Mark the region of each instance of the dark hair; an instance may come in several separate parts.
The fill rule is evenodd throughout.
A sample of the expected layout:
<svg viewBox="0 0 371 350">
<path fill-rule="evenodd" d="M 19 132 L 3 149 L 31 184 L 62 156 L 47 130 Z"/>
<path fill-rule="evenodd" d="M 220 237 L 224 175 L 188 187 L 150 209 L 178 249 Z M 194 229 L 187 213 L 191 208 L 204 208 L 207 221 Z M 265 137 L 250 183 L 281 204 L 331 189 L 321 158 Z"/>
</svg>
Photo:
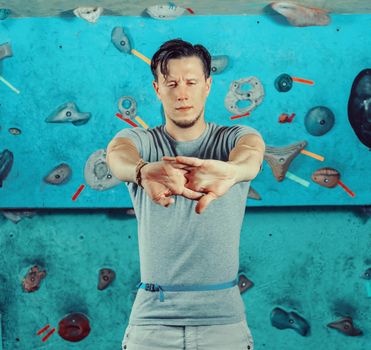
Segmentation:
<svg viewBox="0 0 371 350">
<path fill-rule="evenodd" d="M 156 70 L 158 65 L 160 65 L 160 70 L 162 74 L 166 77 L 168 74 L 168 69 L 167 64 L 170 59 L 175 59 L 183 57 L 189 57 L 194 56 L 199 57 L 203 65 L 204 74 L 206 79 L 210 76 L 211 62 L 211 58 L 210 54 L 206 48 L 200 44 L 194 45 L 179 38 L 180 39 L 176 39 L 170 40 L 161 45 L 157 52 L 153 56 L 151 62 L 151 70 L 154 77 L 157 82 L 158 80 L 157 72 Z"/>
</svg>

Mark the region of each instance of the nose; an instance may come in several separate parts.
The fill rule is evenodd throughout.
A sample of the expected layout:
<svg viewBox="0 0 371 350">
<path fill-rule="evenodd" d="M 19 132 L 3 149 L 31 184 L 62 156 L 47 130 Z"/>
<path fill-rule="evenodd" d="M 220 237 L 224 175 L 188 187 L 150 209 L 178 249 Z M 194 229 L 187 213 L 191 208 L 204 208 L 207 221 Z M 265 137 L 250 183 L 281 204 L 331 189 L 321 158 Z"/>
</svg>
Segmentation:
<svg viewBox="0 0 371 350">
<path fill-rule="evenodd" d="M 177 101 L 184 101 L 188 100 L 188 95 L 186 86 L 180 84 L 177 89 Z"/>
</svg>

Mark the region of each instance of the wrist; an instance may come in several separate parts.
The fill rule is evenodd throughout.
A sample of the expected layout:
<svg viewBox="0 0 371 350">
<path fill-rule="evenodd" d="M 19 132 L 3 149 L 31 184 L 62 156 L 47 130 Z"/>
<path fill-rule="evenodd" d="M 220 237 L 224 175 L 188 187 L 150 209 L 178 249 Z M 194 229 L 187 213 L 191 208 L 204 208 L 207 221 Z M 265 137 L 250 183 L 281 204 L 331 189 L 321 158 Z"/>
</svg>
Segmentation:
<svg viewBox="0 0 371 350">
<path fill-rule="evenodd" d="M 147 161 L 146 163 L 143 159 L 139 159 L 139 160 L 136 165 L 135 170 L 135 181 L 137 185 L 143 188 L 142 184 L 143 176 L 143 167 L 149 163 Z"/>
<path fill-rule="evenodd" d="M 228 164 L 229 168 L 229 176 L 233 181 L 234 184 L 239 182 L 243 180 L 240 179 L 240 169 L 239 165 L 236 162 L 230 161 L 225 162 Z"/>
<path fill-rule="evenodd" d="M 255 178 L 260 171 L 261 170 L 261 166 L 256 163 L 243 161 L 243 162 L 230 161 L 226 162 L 230 165 L 230 175 L 233 179 L 234 183 L 251 181 Z"/>
</svg>

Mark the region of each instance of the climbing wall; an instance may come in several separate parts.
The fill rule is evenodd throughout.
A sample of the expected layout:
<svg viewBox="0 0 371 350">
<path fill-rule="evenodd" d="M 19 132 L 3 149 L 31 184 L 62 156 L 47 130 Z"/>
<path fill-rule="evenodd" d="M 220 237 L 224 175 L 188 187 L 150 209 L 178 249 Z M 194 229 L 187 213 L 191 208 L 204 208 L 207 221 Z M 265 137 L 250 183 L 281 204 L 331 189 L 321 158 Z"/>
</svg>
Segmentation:
<svg viewBox="0 0 371 350">
<path fill-rule="evenodd" d="M 371 196 L 371 168 L 369 145 L 362 143 L 351 123 L 353 118 L 360 129 L 362 122 L 355 120 L 357 109 L 367 98 L 354 95 L 358 86 L 361 96 L 370 78 L 367 68 L 371 65 L 368 47 L 371 40 L 368 15 L 332 15 L 327 25 L 299 27 L 289 23 L 283 15 L 206 17 L 199 17 L 183 9 L 181 17 L 173 8 L 171 13 L 174 19 L 166 21 L 148 17 L 100 17 L 97 11 L 93 23 L 78 17 L 58 18 L 6 19 L 0 22 L 0 42 L 2 48 L 0 98 L 1 172 L 0 207 L 7 208 L 130 207 L 131 203 L 126 187 L 111 174 L 105 162 L 105 147 L 121 128 L 154 127 L 164 122 L 161 109 L 152 87 L 149 60 L 163 42 L 174 37 L 205 45 L 213 56 L 213 83 L 206 109 L 205 120 L 225 125 L 248 124 L 261 132 L 267 145 L 263 172 L 252 182 L 249 205 L 257 206 L 318 205 L 356 205 L 369 203 Z M 360 83 L 354 83 L 361 72 L 367 78 Z"/>
<path fill-rule="evenodd" d="M 30 222 L 35 212 L 2 210 L 5 218 L 0 221 L 1 270 L 0 277 L 0 349 L 78 349 L 118 349 L 140 279 L 136 219 L 123 215 L 122 209 L 103 212 L 100 208 L 131 207 L 126 187 L 111 175 L 105 161 L 105 146 L 121 128 L 149 128 L 164 122 L 160 106 L 151 87 L 152 78 L 148 65 L 151 56 L 164 41 L 176 37 L 206 45 L 213 56 L 212 68 L 213 84 L 206 111 L 206 119 L 223 125 L 247 124 L 260 131 L 267 144 L 263 171 L 253 183 L 248 205 L 267 207 L 252 210 L 241 231 L 241 254 L 238 286 L 246 307 L 249 324 L 255 340 L 255 349 L 341 349 L 368 350 L 370 321 L 371 276 L 369 207 L 364 206 L 361 213 L 340 208 L 322 211 L 323 206 L 370 204 L 369 102 L 370 98 L 370 15 L 328 16 L 319 11 L 312 19 L 305 16 L 290 17 L 284 8 L 276 8 L 284 17 L 272 13 L 256 16 L 197 17 L 195 10 L 170 4 L 150 11 L 143 17 L 101 17 L 101 9 L 75 11 L 76 18 L 63 12 L 59 18 L 37 18 L 15 19 L 10 11 L 0 10 L 0 208 L 52 208 L 53 216 L 44 209 Z M 98 212 L 77 210 L 61 212 L 53 208 L 79 208 L 98 207 Z M 267 206 L 294 206 L 309 205 L 322 206 L 313 208 L 271 209 Z M 175 20 L 164 22 L 164 12 Z"/>
</svg>

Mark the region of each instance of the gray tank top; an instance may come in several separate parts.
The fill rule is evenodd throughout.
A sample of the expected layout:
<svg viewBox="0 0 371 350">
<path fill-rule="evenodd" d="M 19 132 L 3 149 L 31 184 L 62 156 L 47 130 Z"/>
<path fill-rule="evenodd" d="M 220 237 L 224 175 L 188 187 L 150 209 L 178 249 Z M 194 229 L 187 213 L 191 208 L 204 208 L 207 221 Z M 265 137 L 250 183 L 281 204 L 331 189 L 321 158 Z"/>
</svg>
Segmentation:
<svg viewBox="0 0 371 350">
<path fill-rule="evenodd" d="M 211 202 L 204 212 L 199 216 L 195 211 L 196 201 L 187 199 L 181 196 L 174 196 L 175 202 L 168 209 L 153 202 L 142 188 L 131 182 L 126 182 L 138 223 L 138 238 L 140 265 L 140 280 L 145 283 L 154 283 L 166 285 L 194 285 L 217 284 L 231 281 L 237 277 L 239 266 L 239 248 L 241 227 L 243 221 L 250 182 L 241 182 L 234 185 L 221 197 Z M 236 323 L 245 319 L 245 307 L 237 285 L 226 289 L 210 291 L 164 291 L 165 301 L 160 303 L 159 292 L 150 292 L 139 288 L 130 315 L 129 323 L 135 325 L 161 324 L 166 325 L 204 325 Z M 227 161 L 229 154 L 240 137 L 249 133 L 260 134 L 254 129 L 245 125 L 222 126 L 209 122 L 203 134 L 193 141 L 177 141 L 170 136 L 163 125 L 152 128 L 125 128 L 114 136 L 131 139 L 144 160 L 150 162 L 160 161 L 163 156 L 174 156 L 179 155 Z"/>
</svg>

